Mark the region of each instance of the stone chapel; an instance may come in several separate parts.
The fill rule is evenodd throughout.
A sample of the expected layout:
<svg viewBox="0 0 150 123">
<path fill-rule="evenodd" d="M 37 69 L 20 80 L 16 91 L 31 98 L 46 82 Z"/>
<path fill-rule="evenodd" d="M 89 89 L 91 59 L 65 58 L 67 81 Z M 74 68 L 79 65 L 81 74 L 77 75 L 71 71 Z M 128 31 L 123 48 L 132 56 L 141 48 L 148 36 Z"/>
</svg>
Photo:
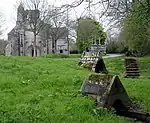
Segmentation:
<svg viewBox="0 0 150 123">
<path fill-rule="evenodd" d="M 17 10 L 17 19 L 15 27 L 8 33 L 8 44 L 6 47 L 6 56 L 33 56 L 34 52 L 33 46 L 34 36 L 33 32 L 31 30 L 29 22 L 27 18 L 30 16 L 39 16 L 40 12 L 37 10 L 25 10 L 22 4 L 20 4 Z M 36 47 L 37 51 L 36 52 L 37 56 L 45 55 L 51 53 L 54 48 L 52 47 L 52 43 L 53 35 L 51 35 L 50 30 L 57 30 L 54 28 L 50 28 L 52 29 L 47 28 L 45 29 L 43 29 L 36 37 Z M 68 31 L 66 27 L 60 27 L 60 33 L 62 34 L 57 41 L 55 51 L 55 53 L 59 53 L 66 54 L 68 53 Z"/>
</svg>

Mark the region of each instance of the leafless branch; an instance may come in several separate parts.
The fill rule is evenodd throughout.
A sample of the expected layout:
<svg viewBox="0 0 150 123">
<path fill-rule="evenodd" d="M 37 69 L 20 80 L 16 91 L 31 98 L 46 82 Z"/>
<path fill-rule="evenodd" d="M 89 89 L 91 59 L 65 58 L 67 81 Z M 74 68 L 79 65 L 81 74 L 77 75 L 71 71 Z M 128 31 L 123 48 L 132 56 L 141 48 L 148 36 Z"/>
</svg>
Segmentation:
<svg viewBox="0 0 150 123">
<path fill-rule="evenodd" d="M 2 35 L 4 30 L 3 27 L 4 23 L 4 19 L 2 15 L 2 13 L 0 13 L 0 37 Z"/>
<path fill-rule="evenodd" d="M 73 8 L 77 7 L 83 3 L 84 1 L 85 0 L 81 0 L 79 1 L 74 1 L 71 5 L 67 4 L 66 5 L 62 5 L 61 8 L 65 8 L 63 7 L 68 8 Z"/>
</svg>

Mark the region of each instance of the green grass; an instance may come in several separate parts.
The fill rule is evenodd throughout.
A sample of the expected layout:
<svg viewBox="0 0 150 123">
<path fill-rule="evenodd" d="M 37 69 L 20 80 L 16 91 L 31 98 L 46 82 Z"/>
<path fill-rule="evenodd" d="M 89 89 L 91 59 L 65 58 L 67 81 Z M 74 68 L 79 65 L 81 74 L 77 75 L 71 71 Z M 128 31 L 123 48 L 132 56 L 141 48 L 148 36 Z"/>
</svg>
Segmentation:
<svg viewBox="0 0 150 123">
<path fill-rule="evenodd" d="M 95 107 L 94 101 L 86 97 L 81 96 L 79 92 L 82 83 L 84 79 L 90 72 L 86 69 L 81 68 L 77 64 L 79 59 L 75 58 L 66 58 L 62 59 L 58 58 L 50 58 L 40 57 L 36 58 L 28 57 L 5 57 L 1 56 L 0 59 L 0 122 L 11 123 L 25 123 L 30 122 L 35 123 L 116 123 L 121 123 L 132 122 L 124 118 L 113 115 L 111 112 L 104 109 Z M 149 99 L 150 91 L 150 81 L 147 77 L 150 72 L 150 57 L 145 58 L 141 58 L 141 67 L 142 77 L 139 79 L 126 79 L 121 77 L 124 71 L 123 58 L 117 58 L 105 59 L 104 61 L 109 72 L 113 74 L 120 75 L 121 80 L 127 91 L 130 97 L 135 101 L 141 104 L 146 112 L 150 112 L 150 97 Z"/>
</svg>

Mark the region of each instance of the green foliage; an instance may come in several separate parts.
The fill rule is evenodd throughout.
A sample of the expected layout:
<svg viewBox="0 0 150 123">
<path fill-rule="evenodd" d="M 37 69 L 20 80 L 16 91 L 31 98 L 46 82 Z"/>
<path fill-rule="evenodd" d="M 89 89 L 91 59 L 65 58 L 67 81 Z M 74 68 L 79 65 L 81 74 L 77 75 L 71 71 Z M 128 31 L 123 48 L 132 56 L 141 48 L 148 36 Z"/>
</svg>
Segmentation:
<svg viewBox="0 0 150 123">
<path fill-rule="evenodd" d="M 118 53 L 118 48 L 117 50 L 118 46 L 118 45 L 116 41 L 111 41 L 107 43 L 107 53 Z"/>
<path fill-rule="evenodd" d="M 70 123 L 68 122 L 77 123 L 129 123 L 133 121 L 115 115 L 111 112 L 106 109 L 96 107 L 93 100 L 89 98 L 81 96 L 79 90 L 81 85 L 85 78 L 90 72 L 88 70 L 78 66 L 78 59 L 74 58 L 68 58 L 64 59 L 56 58 L 32 57 L 4 57 L 0 56 L 0 79 L 1 77 L 0 86 L 0 122 L 5 123 L 42 123 L 40 122 L 49 123 Z M 121 78 L 122 82 L 126 89 L 130 97 L 144 106 L 145 111 L 150 112 L 150 100 L 149 95 L 150 91 L 149 86 L 150 86 L 149 79 L 145 78 L 135 79 L 131 79 Z M 121 58 L 112 58 L 110 59 L 104 59 L 107 68 L 110 73 L 115 74 L 122 74 L 124 70 L 123 59 Z M 145 58 L 141 58 L 141 68 L 142 76 L 149 75 L 150 69 L 150 57 Z"/>
<path fill-rule="evenodd" d="M 105 40 L 107 36 L 106 32 L 103 31 L 103 29 L 99 23 L 99 22 L 96 21 L 92 19 L 88 19 L 89 18 L 85 19 L 79 19 L 77 28 L 76 33 L 77 31 L 77 44 L 78 48 L 82 51 L 86 49 L 85 48 L 90 46 L 90 43 L 91 45 L 94 41 L 94 40 L 98 43 L 99 43 L 99 39 L 100 39 L 100 43 L 103 44 L 104 44 Z"/>
<path fill-rule="evenodd" d="M 133 6 L 132 10 L 126 19 L 125 18 L 124 25 L 124 37 L 128 45 L 129 49 L 129 51 L 133 52 L 134 54 L 138 56 L 142 56 L 145 55 L 150 54 L 150 49 L 149 51 L 150 45 L 150 27 L 150 16 L 149 9 L 150 11 L 150 6 L 147 5 L 146 0 L 140 2 L 135 2 L 135 4 L 133 4 Z"/>
<path fill-rule="evenodd" d="M 69 44 L 70 46 L 69 45 L 70 51 L 74 50 L 78 50 L 76 43 L 74 40 L 70 40 Z"/>
<path fill-rule="evenodd" d="M 107 44 L 107 53 L 126 53 L 128 51 L 128 47 L 126 45 L 125 41 L 119 41 L 111 40 L 113 41 L 109 41 Z"/>
</svg>

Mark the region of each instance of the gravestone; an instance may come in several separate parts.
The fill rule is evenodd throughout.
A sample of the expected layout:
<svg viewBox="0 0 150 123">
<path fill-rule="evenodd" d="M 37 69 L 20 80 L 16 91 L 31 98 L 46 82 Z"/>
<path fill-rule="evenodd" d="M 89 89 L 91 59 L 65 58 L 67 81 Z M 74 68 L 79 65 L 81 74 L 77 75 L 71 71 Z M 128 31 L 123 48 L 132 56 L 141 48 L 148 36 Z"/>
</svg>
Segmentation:
<svg viewBox="0 0 150 123">
<path fill-rule="evenodd" d="M 97 73 L 104 72 L 104 70 L 106 74 L 107 72 L 105 71 L 107 71 L 105 67 L 104 63 L 102 59 L 99 59 L 102 57 L 102 53 L 107 53 L 105 52 L 106 50 L 106 46 L 104 45 L 97 44 L 93 44 L 89 47 L 91 48 L 86 48 L 86 49 L 83 53 L 78 64 L 79 65 L 85 68 L 87 68 Z M 103 64 L 100 64 L 101 63 Z"/>
<path fill-rule="evenodd" d="M 140 71 L 139 67 L 140 65 L 139 61 L 135 58 L 131 57 L 127 57 L 126 59 L 125 57 L 125 71 L 126 69 L 125 77 L 128 78 L 136 78 L 140 76 Z"/>
<path fill-rule="evenodd" d="M 96 53 L 98 54 L 93 54 L 90 52 L 83 52 L 83 53 L 80 59 L 80 62 L 84 63 L 88 62 L 92 62 L 92 63 L 96 61 L 94 60 L 97 60 L 99 58 L 100 54 Z"/>
<path fill-rule="evenodd" d="M 114 108 L 116 112 L 115 113 L 120 116 L 123 116 L 136 119 L 137 120 L 147 123 L 150 123 L 150 116 L 149 114 L 139 113 L 133 106 L 132 102 L 129 97 L 118 76 L 109 75 L 105 74 L 90 74 L 85 80 L 83 83 L 81 87 L 81 92 L 84 96 L 88 96 L 93 98 L 97 103 L 97 106 L 99 106 L 110 109 L 110 108 Z"/>
<path fill-rule="evenodd" d="M 110 108 L 114 106 L 115 103 L 116 105 L 116 101 L 121 101 L 123 105 L 127 108 L 131 107 L 131 102 L 129 97 L 125 90 L 125 89 L 122 84 L 118 76 L 116 76 L 105 74 L 100 74 L 94 73 L 89 75 L 88 75 L 84 81 L 81 87 L 81 93 L 84 95 L 91 97 L 97 102 L 98 106 L 107 107 L 105 108 Z"/>
<path fill-rule="evenodd" d="M 80 65 L 83 67 L 87 68 L 92 69 L 92 67 L 96 60 L 98 60 L 99 56 L 99 54 L 94 55 L 92 54 L 90 53 L 92 52 L 84 52 L 80 59 L 79 63 L 77 64 Z"/>
</svg>

